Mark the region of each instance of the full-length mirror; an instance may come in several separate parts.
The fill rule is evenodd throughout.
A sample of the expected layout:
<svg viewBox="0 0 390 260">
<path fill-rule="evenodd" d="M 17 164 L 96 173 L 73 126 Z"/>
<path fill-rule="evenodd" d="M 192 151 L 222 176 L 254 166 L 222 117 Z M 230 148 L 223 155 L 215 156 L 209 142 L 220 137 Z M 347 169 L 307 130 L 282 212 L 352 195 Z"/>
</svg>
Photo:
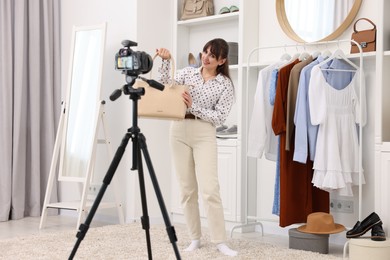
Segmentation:
<svg viewBox="0 0 390 260">
<path fill-rule="evenodd" d="M 60 174 L 60 179 L 73 179 L 77 181 L 78 179 L 86 176 L 89 161 L 93 152 L 93 143 L 95 139 L 96 128 L 99 110 L 99 106 L 101 85 L 101 79 L 103 63 L 103 56 L 105 44 L 105 36 L 106 24 L 87 27 L 74 27 L 72 40 L 70 64 L 69 76 L 65 110 L 64 132 L 61 149 Z"/>
<path fill-rule="evenodd" d="M 298 42 L 311 42 L 333 40 L 343 33 L 353 21 L 360 7 L 362 0 L 276 0 L 276 10 L 279 23 L 285 33 L 292 39 Z"/>
</svg>

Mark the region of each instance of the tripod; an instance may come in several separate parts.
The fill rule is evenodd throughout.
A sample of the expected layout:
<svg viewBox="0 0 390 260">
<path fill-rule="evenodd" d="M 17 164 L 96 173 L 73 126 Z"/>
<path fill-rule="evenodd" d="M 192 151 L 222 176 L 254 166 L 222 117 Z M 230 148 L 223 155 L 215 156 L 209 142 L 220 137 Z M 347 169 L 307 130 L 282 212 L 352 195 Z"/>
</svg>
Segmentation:
<svg viewBox="0 0 390 260">
<path fill-rule="evenodd" d="M 131 170 L 138 170 L 139 182 L 143 214 L 141 218 L 142 228 L 145 229 L 148 254 L 148 258 L 152 260 L 152 254 L 149 229 L 150 229 L 147 205 L 141 152 L 142 151 L 158 201 L 164 220 L 169 239 L 172 244 L 175 253 L 176 259 L 181 259 L 176 243 L 177 239 L 174 228 L 171 224 L 169 218 L 160 189 L 147 148 L 145 136 L 141 132 L 138 126 L 138 101 L 143 94 L 144 96 L 144 88 L 139 88 L 135 89 L 132 87 L 136 79 L 136 77 L 127 76 L 127 84 L 123 87 L 123 91 L 126 95 L 130 95 L 130 98 L 133 102 L 133 123 L 132 127 L 128 129 L 122 140 L 120 145 L 117 150 L 106 174 L 103 180 L 103 184 L 99 191 L 97 196 L 85 221 L 85 223 L 81 224 L 76 235 L 77 240 L 69 257 L 69 259 L 73 259 L 80 244 L 87 232 L 92 219 L 105 192 L 113 177 L 123 155 L 130 138 L 132 139 L 133 145 L 133 157 Z M 112 101 L 116 100 L 121 94 L 121 90 L 117 90 L 109 97 Z"/>
</svg>

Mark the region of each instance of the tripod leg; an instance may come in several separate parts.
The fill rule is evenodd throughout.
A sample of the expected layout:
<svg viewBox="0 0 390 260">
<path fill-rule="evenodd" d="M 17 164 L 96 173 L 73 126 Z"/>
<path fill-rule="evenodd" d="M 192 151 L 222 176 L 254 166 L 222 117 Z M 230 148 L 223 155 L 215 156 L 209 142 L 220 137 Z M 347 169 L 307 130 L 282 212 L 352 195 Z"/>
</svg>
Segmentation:
<svg viewBox="0 0 390 260">
<path fill-rule="evenodd" d="M 112 179 L 124 153 L 129 140 L 132 134 L 126 133 L 121 143 L 116 152 L 103 181 L 103 185 L 100 189 L 98 194 L 84 223 L 80 225 L 79 230 L 76 236 L 77 240 L 70 255 L 68 259 L 73 259 L 81 242 L 84 238 L 89 228 L 89 226 L 100 203 L 106 190 Z"/>
<path fill-rule="evenodd" d="M 174 228 L 171 224 L 168 213 L 166 209 L 162 194 L 157 180 L 151 160 L 149 153 L 147 149 L 146 140 L 143 134 L 139 132 L 138 137 L 138 142 L 139 146 L 143 153 L 150 175 L 153 186 L 159 203 L 160 209 L 162 213 L 166 227 L 169 239 L 172 244 L 175 254 L 177 259 L 181 259 L 176 243 L 177 239 L 176 234 Z"/>
<path fill-rule="evenodd" d="M 150 225 L 147 206 L 146 193 L 145 188 L 144 175 L 142 163 L 141 151 L 139 148 L 138 143 L 139 142 L 135 141 L 136 147 L 137 148 L 133 150 L 138 154 L 135 155 L 137 158 L 139 182 L 141 199 L 143 216 L 141 218 L 142 227 L 145 231 L 146 236 L 147 248 L 149 259 L 152 259 L 152 254 L 150 236 Z"/>
</svg>

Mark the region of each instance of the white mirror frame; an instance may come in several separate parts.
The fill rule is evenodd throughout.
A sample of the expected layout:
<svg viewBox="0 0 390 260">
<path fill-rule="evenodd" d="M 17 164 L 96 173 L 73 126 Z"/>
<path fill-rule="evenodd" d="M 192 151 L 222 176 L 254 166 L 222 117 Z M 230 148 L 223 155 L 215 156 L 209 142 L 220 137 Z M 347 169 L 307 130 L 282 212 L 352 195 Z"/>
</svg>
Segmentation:
<svg viewBox="0 0 390 260">
<path fill-rule="evenodd" d="M 72 36 L 69 71 L 65 105 L 63 132 L 60 158 L 59 173 L 59 181 L 70 181 L 83 182 L 90 171 L 92 171 L 91 161 L 95 148 L 97 127 L 98 123 L 101 98 L 101 83 L 105 45 L 106 31 L 106 23 L 93 26 L 74 26 Z"/>
<path fill-rule="evenodd" d="M 287 18 L 285 7 L 285 0 L 276 0 L 276 8 L 277 18 L 282 29 L 286 34 L 289 37 L 297 42 L 306 43 L 303 39 L 297 35 L 291 26 Z M 362 0 L 355 0 L 354 4 L 348 15 L 342 24 L 332 33 L 322 39 L 317 40 L 320 41 L 328 41 L 336 39 L 339 36 L 347 29 L 352 22 L 356 16 L 361 6 Z"/>
</svg>

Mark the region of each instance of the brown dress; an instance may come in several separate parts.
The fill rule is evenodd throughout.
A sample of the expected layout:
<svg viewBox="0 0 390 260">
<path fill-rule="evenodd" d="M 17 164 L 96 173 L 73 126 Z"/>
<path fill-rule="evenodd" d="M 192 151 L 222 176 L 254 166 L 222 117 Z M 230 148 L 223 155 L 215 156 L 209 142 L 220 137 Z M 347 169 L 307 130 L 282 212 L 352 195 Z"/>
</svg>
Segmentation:
<svg viewBox="0 0 390 260">
<path fill-rule="evenodd" d="M 280 137 L 280 213 L 279 226 L 284 227 L 292 224 L 305 223 L 308 215 L 313 212 L 324 212 L 329 213 L 329 193 L 313 186 L 311 182 L 313 174 L 313 163 L 308 159 L 306 164 L 304 164 L 293 161 L 294 147 L 294 142 L 290 142 L 290 150 L 286 152 L 286 133 L 287 97 L 290 73 L 295 64 L 299 63 L 299 59 L 283 67 L 279 70 L 277 82 L 276 93 L 272 122 L 272 126 L 274 133 Z M 292 138 L 295 138 L 295 126 L 292 132 Z"/>
</svg>

